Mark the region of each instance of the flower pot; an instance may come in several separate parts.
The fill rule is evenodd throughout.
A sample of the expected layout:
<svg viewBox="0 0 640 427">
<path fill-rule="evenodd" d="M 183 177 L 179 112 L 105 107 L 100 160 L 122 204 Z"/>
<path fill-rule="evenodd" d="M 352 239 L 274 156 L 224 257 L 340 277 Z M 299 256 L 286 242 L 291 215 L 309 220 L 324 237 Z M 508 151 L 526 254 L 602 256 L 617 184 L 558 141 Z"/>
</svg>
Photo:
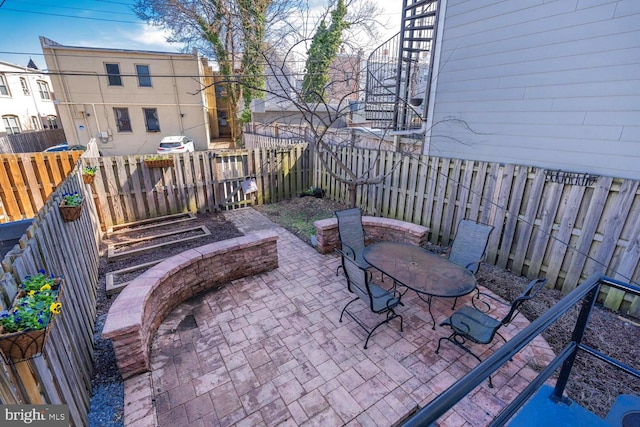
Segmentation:
<svg viewBox="0 0 640 427">
<path fill-rule="evenodd" d="M 5 334 L 0 334 L 0 351 L 6 363 L 16 363 L 33 358 L 41 354 L 45 342 L 50 328 L 51 322 L 45 329 L 26 331 L 21 331 Z"/>
<path fill-rule="evenodd" d="M 81 214 L 83 201 L 79 206 L 68 206 L 64 200 L 59 204 L 59 210 L 64 221 L 68 221 L 66 222 L 77 220 Z"/>
<path fill-rule="evenodd" d="M 40 355 L 49 333 L 55 315 L 51 314 L 48 322 L 45 328 L 37 330 L 29 330 L 5 333 L 3 326 L 0 325 L 0 352 L 4 360 L 8 364 L 13 364 L 33 358 Z M 61 293 L 59 289 L 56 299 L 56 303 L 60 301 Z M 14 302 L 20 298 L 20 295 L 16 295 Z"/>
<path fill-rule="evenodd" d="M 95 176 L 96 175 L 83 174 L 82 176 L 85 184 L 90 184 L 94 182 Z"/>
<path fill-rule="evenodd" d="M 144 163 L 147 168 L 159 168 L 172 167 L 174 164 L 173 159 L 146 159 L 145 158 Z"/>
</svg>

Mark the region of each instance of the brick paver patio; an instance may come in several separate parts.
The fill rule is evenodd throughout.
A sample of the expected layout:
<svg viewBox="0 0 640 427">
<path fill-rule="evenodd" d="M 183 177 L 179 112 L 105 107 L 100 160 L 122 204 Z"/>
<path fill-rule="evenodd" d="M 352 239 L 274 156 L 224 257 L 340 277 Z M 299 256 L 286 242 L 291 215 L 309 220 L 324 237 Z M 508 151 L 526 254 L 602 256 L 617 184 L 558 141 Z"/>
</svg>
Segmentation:
<svg viewBox="0 0 640 427">
<path fill-rule="evenodd" d="M 297 426 L 390 426 L 425 404 L 476 366 L 477 361 L 450 343 L 444 343 L 439 356 L 434 353 L 437 340 L 449 331 L 441 326 L 432 331 L 426 304 L 408 292 L 398 312 L 404 317 L 404 332 L 400 334 L 398 319 L 380 327 L 372 337 L 367 350 L 363 349 L 366 333 L 348 317 L 339 322 L 340 311 L 352 296 L 347 292 L 344 277 L 335 273 L 340 259 L 335 255 L 321 255 L 304 242 L 252 209 L 248 208 L 224 213 L 243 233 L 265 228 L 275 229 L 280 237 L 278 243 L 279 268 L 271 272 L 233 282 L 218 290 L 208 292 L 184 303 L 168 316 L 159 328 L 152 350 L 152 372 L 125 381 L 125 425 L 192 426 Z M 549 347 L 539 336 L 492 377 L 496 388 L 489 388 L 486 381 L 438 421 L 443 426 L 484 426 L 537 375 L 530 366 L 545 365 L 553 356 Z M 433 308 L 439 322 L 451 313 L 451 301 L 434 299 Z M 529 323 L 519 316 L 503 333 L 507 338 Z M 493 350 L 488 346 L 475 346 L 475 350 L 484 358 Z"/>
</svg>

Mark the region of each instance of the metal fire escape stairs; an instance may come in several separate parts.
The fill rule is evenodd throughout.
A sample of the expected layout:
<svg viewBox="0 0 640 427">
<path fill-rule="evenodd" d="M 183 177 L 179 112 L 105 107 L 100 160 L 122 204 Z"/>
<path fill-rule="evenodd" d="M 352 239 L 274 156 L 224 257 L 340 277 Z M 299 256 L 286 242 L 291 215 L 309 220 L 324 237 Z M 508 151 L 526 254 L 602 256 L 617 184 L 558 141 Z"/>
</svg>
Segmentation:
<svg viewBox="0 0 640 427">
<path fill-rule="evenodd" d="M 403 0 L 401 31 L 373 51 L 367 60 L 365 100 L 365 117 L 372 128 L 380 128 L 400 135 L 423 134 L 423 123 L 426 118 L 426 112 L 430 71 L 432 61 L 431 54 L 435 33 L 437 0 Z"/>
</svg>

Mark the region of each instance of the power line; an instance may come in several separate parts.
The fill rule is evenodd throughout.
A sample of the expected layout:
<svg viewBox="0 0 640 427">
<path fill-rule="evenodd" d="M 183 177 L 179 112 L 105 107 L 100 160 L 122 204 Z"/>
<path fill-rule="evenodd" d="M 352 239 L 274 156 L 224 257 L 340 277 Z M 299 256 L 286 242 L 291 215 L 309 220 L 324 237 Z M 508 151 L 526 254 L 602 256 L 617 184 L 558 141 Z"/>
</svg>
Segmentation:
<svg viewBox="0 0 640 427">
<path fill-rule="evenodd" d="M 91 12 L 111 14 L 124 15 L 133 16 L 133 14 L 129 12 L 118 12 L 105 10 L 93 9 L 81 8 L 66 6 L 62 6 L 46 4 L 39 4 L 38 7 L 51 8 L 62 9 L 75 10 L 87 12 Z M 24 1 L 16 0 L 12 0 L 12 3 L 17 3 L 22 4 L 33 5 L 33 3 Z"/>
<path fill-rule="evenodd" d="M 121 23 L 142 24 L 145 22 L 141 21 L 130 21 L 102 18 L 87 17 L 67 15 L 63 14 L 59 14 L 48 12 L 43 12 L 22 10 L 10 8 L 5 8 L 1 10 L 17 12 L 22 13 L 39 14 L 37 15 L 54 16 L 67 18 L 80 19 L 91 20 L 111 22 Z"/>
<path fill-rule="evenodd" d="M 95 1 L 107 3 L 120 4 L 130 6 L 130 4 L 128 3 L 115 1 L 107 0 L 95 0 Z"/>
</svg>

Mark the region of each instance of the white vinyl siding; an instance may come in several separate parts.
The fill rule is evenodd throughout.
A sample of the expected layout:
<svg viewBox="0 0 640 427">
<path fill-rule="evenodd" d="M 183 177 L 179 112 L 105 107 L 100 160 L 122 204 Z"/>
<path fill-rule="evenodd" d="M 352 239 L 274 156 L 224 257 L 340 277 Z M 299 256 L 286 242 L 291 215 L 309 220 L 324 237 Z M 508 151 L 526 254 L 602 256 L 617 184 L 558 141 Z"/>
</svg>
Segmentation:
<svg viewBox="0 0 640 427">
<path fill-rule="evenodd" d="M 514 1 L 479 0 L 473 1 L 447 0 L 443 31 L 439 70 L 434 71 L 436 76 L 431 139 L 429 143 L 429 155 L 531 165 L 551 169 L 559 169 L 627 178 L 640 179 L 640 79 L 638 72 L 640 65 L 640 3 L 636 0 Z"/>
</svg>

